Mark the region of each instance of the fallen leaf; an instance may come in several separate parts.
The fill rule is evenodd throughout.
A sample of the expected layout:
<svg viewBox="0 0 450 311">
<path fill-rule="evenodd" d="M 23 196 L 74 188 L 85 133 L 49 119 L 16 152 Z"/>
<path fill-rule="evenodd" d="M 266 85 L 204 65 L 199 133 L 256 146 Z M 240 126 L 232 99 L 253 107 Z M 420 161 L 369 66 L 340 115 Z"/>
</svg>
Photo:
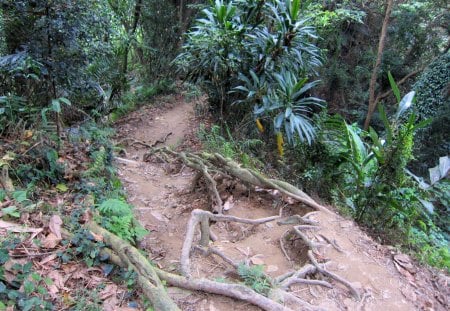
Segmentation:
<svg viewBox="0 0 450 311">
<path fill-rule="evenodd" d="M 57 184 L 55 188 L 60 192 L 62 192 L 63 193 L 68 191 L 68 187 L 64 184 L 62 183 L 58 183 L 60 184 Z"/>
<path fill-rule="evenodd" d="M 231 196 L 233 195 L 229 196 L 223 206 L 223 210 L 226 211 L 227 211 L 234 207 L 233 196 Z"/>
<path fill-rule="evenodd" d="M 44 265 L 49 262 L 54 261 L 52 260 L 56 259 L 57 255 L 55 252 L 54 254 L 52 254 L 43 258 L 39 263 L 39 264 Z"/>
<path fill-rule="evenodd" d="M 99 294 L 99 298 L 103 300 L 104 300 L 112 296 L 114 296 L 117 294 L 118 290 L 118 289 L 117 285 L 113 284 L 108 284 Z"/>
<path fill-rule="evenodd" d="M 32 137 L 33 135 L 33 131 L 29 130 L 25 130 L 23 134 L 23 138 L 26 140 Z"/>
<path fill-rule="evenodd" d="M 58 270 L 53 270 L 46 276 L 48 277 L 52 280 L 52 284 L 47 286 L 49 294 L 50 294 L 52 298 L 57 298 L 60 291 L 60 290 L 65 289 L 64 284 L 64 279 L 62 275 L 60 274 Z"/>
<path fill-rule="evenodd" d="M 54 233 L 49 233 L 42 242 L 42 246 L 45 248 L 52 249 L 56 247 L 62 239 L 57 237 Z"/>
<path fill-rule="evenodd" d="M 57 238 L 62 239 L 61 232 L 61 226 L 63 223 L 63 222 L 59 215 L 53 215 L 50 220 L 49 224 L 49 228 L 50 230 Z"/>
<path fill-rule="evenodd" d="M 89 275 L 87 270 L 84 266 L 78 265 L 77 264 L 78 268 L 73 272 L 72 277 L 74 279 L 84 279 L 89 278 Z"/>
<path fill-rule="evenodd" d="M 267 269 L 266 270 L 268 273 L 273 272 L 279 271 L 277 270 L 279 269 L 278 266 L 274 265 L 268 265 Z"/>
</svg>

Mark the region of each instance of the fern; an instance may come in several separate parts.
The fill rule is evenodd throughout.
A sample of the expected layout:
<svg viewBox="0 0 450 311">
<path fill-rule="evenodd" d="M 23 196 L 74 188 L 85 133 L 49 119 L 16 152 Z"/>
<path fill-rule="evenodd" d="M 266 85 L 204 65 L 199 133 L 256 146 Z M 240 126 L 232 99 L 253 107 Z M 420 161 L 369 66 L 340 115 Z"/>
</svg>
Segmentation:
<svg viewBox="0 0 450 311">
<path fill-rule="evenodd" d="M 132 210 L 132 206 L 121 200 L 117 199 L 109 199 L 98 205 L 98 210 L 103 218 L 104 227 L 108 230 L 117 235 L 123 239 L 133 243 L 137 240 L 141 239 L 144 235 L 148 233 L 134 218 Z"/>
<path fill-rule="evenodd" d="M 93 161 L 90 168 L 84 174 L 86 177 L 96 175 L 104 171 L 106 167 L 107 157 L 107 152 L 104 146 L 101 146 L 98 151 L 94 152 L 93 155 Z"/>
<path fill-rule="evenodd" d="M 125 202 L 121 200 L 117 199 L 109 199 L 103 202 L 102 203 L 98 208 L 99 211 L 102 215 L 107 216 L 124 216 L 130 214 L 131 214 L 131 206 Z"/>
<path fill-rule="evenodd" d="M 120 216 L 112 216 L 108 222 L 107 229 L 113 233 L 117 235 L 123 239 L 128 241 L 132 243 L 134 243 L 134 237 L 132 227 L 132 223 L 133 215 L 129 214 L 128 215 Z"/>
<path fill-rule="evenodd" d="M 245 284 L 250 287 L 257 292 L 265 296 L 267 296 L 272 286 L 271 280 L 264 274 L 262 265 L 256 265 L 250 267 L 244 264 L 239 264 L 237 273 L 238 271 L 239 276 L 243 279 Z"/>
</svg>

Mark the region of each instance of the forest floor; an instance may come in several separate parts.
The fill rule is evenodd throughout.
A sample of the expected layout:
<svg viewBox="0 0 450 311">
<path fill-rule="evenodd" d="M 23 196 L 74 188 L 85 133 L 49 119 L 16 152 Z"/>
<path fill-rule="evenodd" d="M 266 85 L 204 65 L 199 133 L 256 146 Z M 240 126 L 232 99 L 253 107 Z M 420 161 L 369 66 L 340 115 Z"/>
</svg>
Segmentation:
<svg viewBox="0 0 450 311">
<path fill-rule="evenodd" d="M 196 135 L 200 121 L 194 114 L 194 103 L 187 103 L 182 95 L 157 97 L 157 106 L 145 106 L 121 119 L 116 124 L 116 142 L 126 150 L 117 162 L 120 177 L 126 189 L 130 203 L 134 205 L 137 218 L 150 233 L 139 245 L 157 266 L 167 271 L 178 273 L 180 266 L 180 258 L 188 222 L 194 209 L 212 210 L 206 187 L 198 186 L 191 192 L 195 172 L 188 167 L 157 161 L 147 161 L 148 145 L 165 145 L 179 151 L 194 151 L 202 149 Z M 319 230 L 308 232 L 308 238 L 318 243 L 329 244 L 320 248 L 320 262 L 327 262 L 326 269 L 348 280 L 361 294 L 361 301 L 356 301 L 345 286 L 331 280 L 332 288 L 317 285 L 297 284 L 290 287 L 292 293 L 313 305 L 328 310 L 447 310 L 450 296 L 449 279 L 445 274 L 426 269 L 392 247 L 380 245 L 371 238 L 351 220 L 344 218 L 333 212 L 329 214 L 320 211 L 308 217 L 320 223 Z M 249 262 L 254 265 L 263 265 L 266 274 L 275 277 L 300 268 L 308 261 L 307 248 L 297 236 L 288 233 L 291 227 L 279 222 L 270 222 L 259 225 L 217 222 L 210 227 L 217 237 L 214 246 L 236 262 Z M 303 215 L 312 211 L 309 207 L 266 191 L 251 191 L 241 185 L 231 183 L 218 185 L 220 195 L 227 206 L 227 215 L 254 219 L 278 215 L 282 206 L 283 215 Z M 182 310 L 244 310 L 248 311 L 261 309 L 248 303 L 221 296 L 189 291 L 173 287 L 168 287 L 169 294 Z M 194 251 L 191 255 L 191 268 L 193 277 L 202 277 L 214 280 L 234 280 L 237 273 L 219 257 L 206 256 Z"/>
</svg>

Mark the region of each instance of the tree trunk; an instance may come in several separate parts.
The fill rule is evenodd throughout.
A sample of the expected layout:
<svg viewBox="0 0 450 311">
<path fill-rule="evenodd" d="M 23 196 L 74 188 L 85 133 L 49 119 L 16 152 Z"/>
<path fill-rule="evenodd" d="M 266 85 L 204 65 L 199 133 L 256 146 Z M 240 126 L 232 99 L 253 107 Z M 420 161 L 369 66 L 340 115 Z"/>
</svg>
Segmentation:
<svg viewBox="0 0 450 311">
<path fill-rule="evenodd" d="M 377 103 L 375 96 L 375 91 L 378 73 L 379 68 L 381 64 L 381 61 L 386 40 L 387 33 L 387 29 L 389 25 L 389 21 L 393 5 L 394 0 L 386 0 L 386 8 L 385 15 L 382 27 L 378 46 L 377 57 L 375 65 L 373 69 L 371 78 L 369 86 L 369 99 L 368 110 L 366 118 L 364 125 L 364 129 L 367 130 L 370 124 L 371 119 L 376 107 Z"/>
<path fill-rule="evenodd" d="M 126 76 L 128 69 L 128 56 L 131 44 L 131 38 L 135 35 L 139 21 L 141 15 L 142 3 L 143 0 L 137 0 L 135 5 L 134 14 L 133 24 L 132 24 L 128 34 L 124 55 L 122 71 L 122 88 L 126 83 Z"/>
</svg>

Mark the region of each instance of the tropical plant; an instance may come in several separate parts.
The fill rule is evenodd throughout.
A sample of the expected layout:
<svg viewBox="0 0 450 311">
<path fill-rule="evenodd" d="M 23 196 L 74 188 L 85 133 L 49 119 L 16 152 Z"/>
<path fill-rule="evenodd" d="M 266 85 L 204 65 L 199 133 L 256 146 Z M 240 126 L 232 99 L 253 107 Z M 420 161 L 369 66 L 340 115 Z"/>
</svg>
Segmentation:
<svg viewBox="0 0 450 311">
<path fill-rule="evenodd" d="M 306 21 L 301 18 L 301 0 L 245 1 L 230 1 L 216 0 L 211 6 L 203 10 L 204 18 L 199 18 L 192 31 L 188 33 L 183 53 L 178 56 L 177 61 L 189 80 L 199 81 L 209 96 L 212 107 L 219 111 L 221 118 L 229 116 L 231 103 L 238 103 L 243 111 L 254 105 L 254 118 L 266 118 L 274 120 L 273 129 L 281 141 L 281 132 L 284 132 L 289 143 L 294 144 L 298 139 L 311 143 L 314 137 L 314 128 L 311 117 L 314 112 L 323 105 L 323 101 L 310 95 L 317 82 L 308 82 L 321 64 L 320 50 L 314 44 L 315 36 L 313 27 L 306 25 Z"/>
</svg>

